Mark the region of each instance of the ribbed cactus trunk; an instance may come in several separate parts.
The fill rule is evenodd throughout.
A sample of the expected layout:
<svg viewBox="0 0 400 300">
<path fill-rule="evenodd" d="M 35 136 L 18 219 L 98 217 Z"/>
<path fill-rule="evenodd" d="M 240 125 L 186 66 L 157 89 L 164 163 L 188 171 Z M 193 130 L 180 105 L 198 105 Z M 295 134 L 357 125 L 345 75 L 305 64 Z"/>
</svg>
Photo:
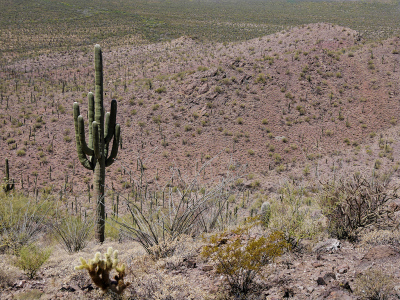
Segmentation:
<svg viewBox="0 0 400 300">
<path fill-rule="evenodd" d="M 14 179 L 10 180 L 9 175 L 9 163 L 7 157 L 5 160 L 5 173 L 4 184 L 3 188 L 5 192 L 8 192 L 14 189 Z"/>
<path fill-rule="evenodd" d="M 83 118 L 80 114 L 79 109 L 79 105 L 76 101 L 74 104 L 74 119 L 76 140 L 78 156 L 81 163 L 84 167 L 93 171 L 93 189 L 94 193 L 96 218 L 95 231 L 95 239 L 101 243 L 104 241 L 105 209 L 105 196 L 104 192 L 105 182 L 105 168 L 112 164 L 117 155 L 120 135 L 120 126 L 116 122 L 117 103 L 113 99 L 111 103 L 111 111 L 104 115 L 103 98 L 103 82 L 102 55 L 100 45 L 95 45 L 95 96 L 92 92 L 88 94 L 89 110 L 88 108 L 89 128 L 89 144 L 86 144 Z M 108 157 L 109 142 L 113 139 L 111 154 Z"/>
<path fill-rule="evenodd" d="M 96 201 L 96 220 L 95 237 L 99 242 L 103 242 L 105 237 L 104 235 L 105 217 L 104 189 L 105 183 L 105 157 L 108 153 L 104 153 L 105 148 L 104 137 L 104 120 L 103 97 L 103 78 L 102 59 L 102 55 L 100 47 L 96 45 L 95 50 L 95 123 L 96 128 L 94 140 L 99 144 L 94 147 L 100 150 L 98 154 L 94 153 L 98 162 L 95 164 L 93 181 L 94 193 L 94 198 Z"/>
</svg>

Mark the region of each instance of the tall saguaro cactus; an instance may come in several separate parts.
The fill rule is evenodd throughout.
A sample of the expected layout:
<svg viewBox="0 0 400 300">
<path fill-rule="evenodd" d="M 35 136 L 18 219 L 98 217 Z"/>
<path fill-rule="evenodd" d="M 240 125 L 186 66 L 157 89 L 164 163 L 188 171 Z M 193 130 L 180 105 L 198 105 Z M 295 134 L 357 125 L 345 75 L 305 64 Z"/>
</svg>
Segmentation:
<svg viewBox="0 0 400 300">
<path fill-rule="evenodd" d="M 14 180 L 9 178 L 9 165 L 7 157 L 5 160 L 5 171 L 4 184 L 3 188 L 5 192 L 7 192 L 13 189 L 14 189 Z"/>
<path fill-rule="evenodd" d="M 105 207 L 104 191 L 105 181 L 105 168 L 112 164 L 117 155 L 120 136 L 120 125 L 116 123 L 117 101 L 112 99 L 111 106 L 111 111 L 104 114 L 103 99 L 103 82 L 102 53 L 99 45 L 95 45 L 95 96 L 91 91 L 88 95 L 88 103 L 89 135 L 88 143 L 86 143 L 83 117 L 80 114 L 79 105 L 76 101 L 73 106 L 74 110 L 74 119 L 75 133 L 78 157 L 82 165 L 86 168 L 93 171 L 93 186 L 96 209 L 96 214 L 95 237 L 100 244 L 104 241 Z M 111 152 L 109 155 L 109 147 L 111 139 L 113 142 Z"/>
</svg>

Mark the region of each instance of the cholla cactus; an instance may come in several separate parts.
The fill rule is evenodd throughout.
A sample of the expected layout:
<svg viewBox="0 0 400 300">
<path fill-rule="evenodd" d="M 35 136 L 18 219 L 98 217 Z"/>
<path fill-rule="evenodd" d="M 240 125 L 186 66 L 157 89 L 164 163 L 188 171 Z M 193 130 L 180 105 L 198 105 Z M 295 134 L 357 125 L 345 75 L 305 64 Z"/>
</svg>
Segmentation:
<svg viewBox="0 0 400 300">
<path fill-rule="evenodd" d="M 94 259 L 90 259 L 87 263 L 82 257 L 80 258 L 81 264 L 80 266 L 75 266 L 75 270 L 79 270 L 86 269 L 96 286 L 100 287 L 104 291 L 111 291 L 119 295 L 131 284 L 129 283 L 124 283 L 125 269 L 125 264 L 118 266 L 118 250 L 113 251 L 113 247 L 109 247 L 107 252 L 104 255 L 105 259 L 101 259 L 101 253 L 99 252 L 96 253 Z M 115 281 L 110 280 L 109 275 L 113 268 L 117 271 L 118 275 L 115 276 Z"/>
<path fill-rule="evenodd" d="M 266 201 L 262 204 L 260 214 L 261 221 L 263 226 L 268 227 L 269 221 L 270 221 L 271 211 L 271 207 L 270 203 Z"/>
</svg>

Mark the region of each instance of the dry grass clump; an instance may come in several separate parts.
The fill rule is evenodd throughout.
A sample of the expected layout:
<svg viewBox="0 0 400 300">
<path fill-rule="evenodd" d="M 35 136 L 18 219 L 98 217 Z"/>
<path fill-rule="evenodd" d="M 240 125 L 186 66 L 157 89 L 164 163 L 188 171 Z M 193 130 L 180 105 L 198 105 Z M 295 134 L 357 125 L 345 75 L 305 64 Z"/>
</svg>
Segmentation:
<svg viewBox="0 0 400 300">
<path fill-rule="evenodd" d="M 0 289 L 5 289 L 12 286 L 15 282 L 17 278 L 17 273 L 14 271 L 8 268 L 9 269 L 6 269 L 2 267 L 1 269 L 0 267 Z"/>
<path fill-rule="evenodd" d="M 356 278 L 355 282 L 356 288 L 355 286 L 354 294 L 358 296 L 362 299 L 368 299 L 379 300 L 392 299 L 392 294 L 394 287 L 394 280 L 393 276 L 388 275 L 382 272 L 382 270 L 376 269 L 371 269 Z"/>
<path fill-rule="evenodd" d="M 128 274 L 133 274 L 131 279 L 132 285 L 128 290 L 134 298 L 139 300 L 158 299 L 192 299 L 197 300 L 206 299 L 209 295 L 200 284 L 193 284 L 193 279 L 190 275 L 191 270 L 187 270 L 184 266 L 184 262 L 188 256 L 195 253 L 194 248 L 189 245 L 190 241 L 182 241 L 182 248 L 177 248 L 176 252 L 170 257 L 165 258 L 155 261 L 148 255 L 135 256 L 130 262 L 128 270 Z"/>
<path fill-rule="evenodd" d="M 175 250 L 173 255 L 168 257 L 162 258 L 156 262 L 158 268 L 170 270 L 176 270 L 183 266 L 185 262 L 197 256 L 202 243 L 188 235 L 183 235 L 176 241 Z"/>
<path fill-rule="evenodd" d="M 134 281 L 135 289 L 134 293 L 135 299 L 141 300 L 172 299 L 180 300 L 189 299 L 200 300 L 205 298 L 205 292 L 198 286 L 194 286 L 192 282 L 188 281 L 184 273 L 173 276 L 160 272 L 153 272 L 151 273 L 142 273 L 136 276 Z"/>
<path fill-rule="evenodd" d="M 374 230 L 366 233 L 361 236 L 360 241 L 360 245 L 365 247 L 369 246 L 386 245 L 399 246 L 400 244 L 400 232 L 397 228 L 397 230 L 385 230 L 377 229 L 379 230 Z"/>
</svg>

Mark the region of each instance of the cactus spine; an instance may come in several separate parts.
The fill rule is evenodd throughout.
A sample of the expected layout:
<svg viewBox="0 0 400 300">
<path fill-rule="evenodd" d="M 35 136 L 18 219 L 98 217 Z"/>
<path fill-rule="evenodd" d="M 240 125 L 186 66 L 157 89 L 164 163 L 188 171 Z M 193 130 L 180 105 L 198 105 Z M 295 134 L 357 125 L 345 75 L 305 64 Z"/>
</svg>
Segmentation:
<svg viewBox="0 0 400 300">
<path fill-rule="evenodd" d="M 8 192 L 14 189 L 14 181 L 12 178 L 10 181 L 9 176 L 9 165 L 7 157 L 5 160 L 5 172 L 4 183 L 3 190 L 6 192 Z"/>
<path fill-rule="evenodd" d="M 103 77 L 102 54 L 101 49 L 99 45 L 95 45 L 95 96 L 91 91 L 88 95 L 88 103 L 89 135 L 88 144 L 86 143 L 83 117 L 80 114 L 78 102 L 74 102 L 74 118 L 75 134 L 78 156 L 79 160 L 84 167 L 93 171 L 93 194 L 96 201 L 96 214 L 95 237 L 98 242 L 102 243 L 104 239 L 105 209 L 104 197 L 105 175 L 105 168 L 112 164 L 117 155 L 120 136 L 120 125 L 116 123 L 117 101 L 112 99 L 111 106 L 111 111 L 104 114 L 103 99 Z M 109 155 L 109 145 L 111 140 L 113 140 L 111 152 Z"/>
</svg>

